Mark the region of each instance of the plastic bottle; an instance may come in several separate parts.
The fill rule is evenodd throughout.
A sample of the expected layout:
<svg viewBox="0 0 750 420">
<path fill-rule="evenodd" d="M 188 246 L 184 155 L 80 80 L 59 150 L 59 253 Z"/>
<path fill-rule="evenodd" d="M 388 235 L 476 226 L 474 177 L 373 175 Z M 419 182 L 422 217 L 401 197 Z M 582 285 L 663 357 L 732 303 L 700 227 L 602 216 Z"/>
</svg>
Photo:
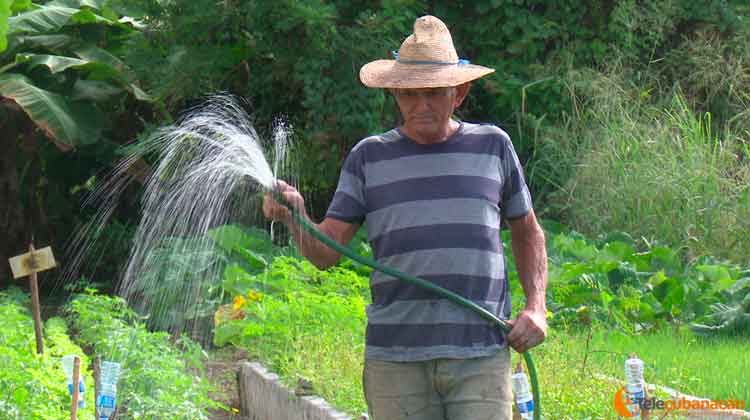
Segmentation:
<svg viewBox="0 0 750 420">
<path fill-rule="evenodd" d="M 641 411 L 638 402 L 643 400 L 645 397 L 645 384 L 643 374 L 644 364 L 642 360 L 638 358 L 636 354 L 631 354 L 624 364 L 625 378 L 626 383 L 625 390 L 631 402 L 628 407 L 629 411 L 635 415 L 631 418 L 637 419 L 641 418 Z"/>
<path fill-rule="evenodd" d="M 120 364 L 115 362 L 103 361 L 101 364 L 101 371 L 99 393 L 96 400 L 97 409 L 99 414 L 99 420 L 108 420 L 115 410 L 116 404 L 117 383 L 120 372 Z"/>
<path fill-rule="evenodd" d="M 73 381 L 74 359 L 77 355 L 66 355 L 62 357 L 62 367 L 65 374 L 66 375 L 67 387 L 71 396 L 73 395 L 74 388 L 73 387 Z M 83 375 L 79 375 L 79 392 L 78 407 L 81 409 L 85 408 L 85 401 L 84 397 L 85 387 L 83 380 Z"/>
<path fill-rule="evenodd" d="M 512 375 L 512 387 L 519 413 L 522 419 L 527 420 L 533 419 L 534 407 L 533 397 L 531 393 L 528 379 L 522 368 L 520 362 L 516 369 L 516 373 Z"/>
</svg>

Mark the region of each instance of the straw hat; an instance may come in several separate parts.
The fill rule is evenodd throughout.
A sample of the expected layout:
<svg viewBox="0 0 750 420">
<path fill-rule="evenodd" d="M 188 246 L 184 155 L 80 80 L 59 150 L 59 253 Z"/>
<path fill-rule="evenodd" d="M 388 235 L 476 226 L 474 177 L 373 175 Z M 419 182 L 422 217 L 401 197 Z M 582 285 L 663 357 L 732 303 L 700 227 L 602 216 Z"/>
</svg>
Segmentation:
<svg viewBox="0 0 750 420">
<path fill-rule="evenodd" d="M 398 53 L 394 52 L 395 60 L 377 60 L 364 65 L 360 71 L 360 79 L 365 86 L 376 88 L 424 88 L 457 86 L 492 73 L 494 69 L 472 64 L 458 57 L 448 29 L 440 19 L 429 15 L 418 18 L 414 25 L 414 33 L 407 37 L 400 47 Z"/>
</svg>

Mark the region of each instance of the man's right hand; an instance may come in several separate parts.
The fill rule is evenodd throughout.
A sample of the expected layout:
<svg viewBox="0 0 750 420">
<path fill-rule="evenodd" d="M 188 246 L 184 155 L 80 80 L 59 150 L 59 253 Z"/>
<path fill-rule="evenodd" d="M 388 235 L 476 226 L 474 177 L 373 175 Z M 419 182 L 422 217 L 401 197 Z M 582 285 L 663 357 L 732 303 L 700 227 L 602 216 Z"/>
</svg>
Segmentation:
<svg viewBox="0 0 750 420">
<path fill-rule="evenodd" d="M 292 222 L 291 213 L 287 207 L 277 202 L 270 193 L 265 193 L 262 208 L 266 218 L 274 221 L 278 221 L 288 226 Z M 286 202 L 299 211 L 302 216 L 306 218 L 304 199 L 297 189 L 280 180 L 276 180 L 276 189 Z"/>
</svg>

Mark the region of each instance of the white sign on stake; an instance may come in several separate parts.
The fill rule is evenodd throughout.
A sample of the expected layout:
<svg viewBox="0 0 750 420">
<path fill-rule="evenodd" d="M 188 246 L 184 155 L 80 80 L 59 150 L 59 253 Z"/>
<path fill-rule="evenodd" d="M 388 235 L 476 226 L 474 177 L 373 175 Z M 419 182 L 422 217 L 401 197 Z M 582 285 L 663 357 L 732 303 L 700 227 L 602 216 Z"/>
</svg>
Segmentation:
<svg viewBox="0 0 750 420">
<path fill-rule="evenodd" d="M 32 312 L 36 341 L 37 354 L 43 354 L 43 348 L 42 323 L 41 321 L 37 272 L 47 270 L 56 266 L 52 250 L 49 246 L 37 251 L 31 243 L 29 246 L 29 252 L 9 259 L 14 278 L 18 278 L 26 276 L 30 276 L 30 284 L 32 303 Z"/>
<path fill-rule="evenodd" d="M 33 272 L 38 272 L 47 270 L 56 267 L 56 262 L 53 255 L 51 247 L 47 245 L 47 247 L 34 251 L 33 254 L 29 252 L 9 259 L 14 279 L 16 279 L 29 275 Z"/>
</svg>

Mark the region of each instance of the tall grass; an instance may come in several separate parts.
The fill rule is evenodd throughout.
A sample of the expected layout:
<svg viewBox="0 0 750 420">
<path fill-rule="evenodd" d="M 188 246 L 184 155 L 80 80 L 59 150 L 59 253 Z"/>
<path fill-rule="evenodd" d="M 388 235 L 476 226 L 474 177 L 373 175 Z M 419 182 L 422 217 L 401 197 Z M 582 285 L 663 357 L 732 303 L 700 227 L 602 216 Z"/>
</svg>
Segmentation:
<svg viewBox="0 0 750 420">
<path fill-rule="evenodd" d="M 573 101 L 572 110 L 559 126 L 540 129 L 537 139 L 535 160 L 530 169 L 530 176 L 555 185 L 557 190 L 550 195 L 549 206 L 560 218 L 574 229 L 591 236 L 615 230 L 628 232 L 649 241 L 657 239 L 683 251 L 689 259 L 708 254 L 741 261 L 750 253 L 750 170 L 747 127 L 741 130 L 727 126 L 719 133 L 712 123 L 711 113 L 695 113 L 678 88 L 666 102 L 659 103 L 651 96 L 660 86 L 636 82 L 634 76 L 621 71 L 608 74 L 589 72 L 569 73 L 567 82 Z"/>
<path fill-rule="evenodd" d="M 697 337 L 688 331 L 662 331 L 654 334 L 642 335 L 627 335 L 617 331 L 595 328 L 588 345 L 587 368 L 614 377 L 623 379 L 623 364 L 627 354 L 634 352 L 645 362 L 644 376 L 647 382 L 667 386 L 681 392 L 700 397 L 716 399 L 750 401 L 750 387 L 747 382 L 747 373 L 750 369 L 750 341 L 741 337 L 719 337 L 705 338 Z M 571 348 L 579 348 L 582 355 L 586 351 L 587 333 L 570 333 L 566 339 L 570 340 Z"/>
</svg>

